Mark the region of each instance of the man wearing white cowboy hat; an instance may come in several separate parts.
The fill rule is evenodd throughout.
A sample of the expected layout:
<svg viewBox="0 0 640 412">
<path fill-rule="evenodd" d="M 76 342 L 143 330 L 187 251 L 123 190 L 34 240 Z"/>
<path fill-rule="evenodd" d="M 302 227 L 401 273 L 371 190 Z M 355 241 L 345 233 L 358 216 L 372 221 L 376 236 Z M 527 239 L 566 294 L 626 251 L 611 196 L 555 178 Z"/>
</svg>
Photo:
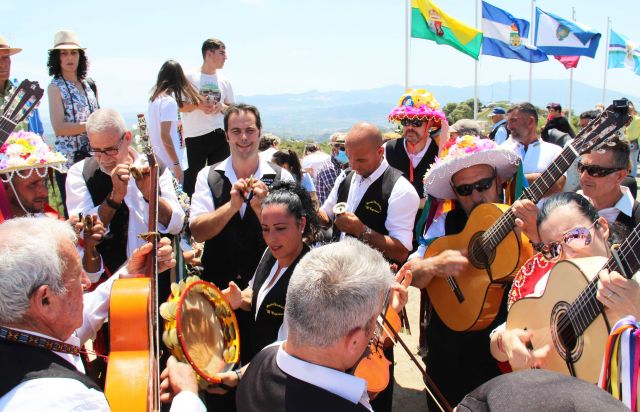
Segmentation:
<svg viewBox="0 0 640 412">
<path fill-rule="evenodd" d="M 449 141 L 443 147 L 439 158 L 425 174 L 425 193 L 439 199 L 451 199 L 457 201 L 457 207 L 435 219 L 426 232 L 425 239 L 432 239 L 461 232 L 464 228 L 471 210 L 481 203 L 501 203 L 502 183 L 515 174 L 521 160 L 513 151 L 497 146 L 492 140 L 466 135 Z M 489 351 L 488 342 L 490 328 L 475 332 L 456 332 L 447 328 L 434 309 L 430 307 L 427 311 L 426 341 L 428 350 L 425 362 L 430 375 L 450 404 L 455 405 L 471 390 L 500 373 Z M 449 277 L 462 273 L 469 264 L 465 251 L 447 250 L 435 256 L 424 258 L 428 246 L 421 245 L 415 253 L 408 258 L 413 277 L 412 285 L 419 288 L 426 288 L 434 277 Z M 504 304 L 494 322 L 500 325 L 506 318 L 506 306 Z"/>
</svg>

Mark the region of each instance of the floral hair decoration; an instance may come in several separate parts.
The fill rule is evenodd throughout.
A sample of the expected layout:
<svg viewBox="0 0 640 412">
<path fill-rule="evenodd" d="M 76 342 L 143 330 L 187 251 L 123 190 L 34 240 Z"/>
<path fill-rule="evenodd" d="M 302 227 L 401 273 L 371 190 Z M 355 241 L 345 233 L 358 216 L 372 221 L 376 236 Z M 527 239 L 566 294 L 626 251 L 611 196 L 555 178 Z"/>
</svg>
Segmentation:
<svg viewBox="0 0 640 412">
<path fill-rule="evenodd" d="M 6 141 L 0 148 L 0 174 L 3 181 L 9 181 L 16 172 L 21 178 L 27 178 L 35 171 L 39 176 L 44 177 L 47 172 L 47 168 L 51 167 L 59 171 L 64 171 L 64 166 L 66 162 L 66 157 L 60 153 L 52 151 L 50 147 L 43 141 L 40 135 L 30 132 L 21 131 L 10 134 Z"/>
</svg>

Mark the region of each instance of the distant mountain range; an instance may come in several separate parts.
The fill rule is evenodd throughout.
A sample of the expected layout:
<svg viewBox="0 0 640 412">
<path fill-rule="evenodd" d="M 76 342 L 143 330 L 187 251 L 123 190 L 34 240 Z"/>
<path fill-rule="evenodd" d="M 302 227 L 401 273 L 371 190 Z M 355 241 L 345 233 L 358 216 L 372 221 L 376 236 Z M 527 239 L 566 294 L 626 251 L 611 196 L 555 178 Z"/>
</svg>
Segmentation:
<svg viewBox="0 0 640 412">
<path fill-rule="evenodd" d="M 311 91 L 305 93 L 245 96 L 237 96 L 236 101 L 256 105 L 261 113 L 264 130 L 286 138 L 324 140 L 332 133 L 339 130 L 346 130 L 359 121 L 367 121 L 386 129 L 391 127 L 386 118 L 387 114 L 398 101 L 404 90 L 401 86 L 393 85 L 380 88 L 364 90 L 319 92 Z M 481 103 L 486 104 L 496 101 L 522 102 L 528 99 L 528 80 L 513 80 L 510 87 L 509 82 L 502 82 L 478 87 L 478 93 Z M 564 108 L 568 105 L 569 83 L 564 80 L 534 80 L 532 103 L 543 108 L 548 102 L 560 102 Z M 578 82 L 573 83 L 573 109 L 576 114 L 593 108 L 601 101 L 602 89 Z M 473 97 L 473 86 L 459 87 L 423 85 L 414 88 L 424 88 L 433 93 L 442 107 L 450 102 L 460 102 Z M 607 105 L 615 98 L 622 97 L 621 93 L 614 91 L 607 91 Z M 136 113 L 126 113 L 125 118 L 128 124 L 136 124 Z M 638 96 L 626 95 L 635 102 L 640 102 Z"/>
</svg>

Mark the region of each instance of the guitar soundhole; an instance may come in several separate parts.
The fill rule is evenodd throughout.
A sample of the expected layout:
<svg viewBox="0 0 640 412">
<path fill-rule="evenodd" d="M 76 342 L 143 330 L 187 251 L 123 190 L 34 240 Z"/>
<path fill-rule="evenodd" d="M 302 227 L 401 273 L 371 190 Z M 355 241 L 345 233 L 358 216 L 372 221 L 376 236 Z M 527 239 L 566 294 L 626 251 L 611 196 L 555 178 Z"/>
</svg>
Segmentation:
<svg viewBox="0 0 640 412">
<path fill-rule="evenodd" d="M 551 334 L 555 348 L 561 357 L 566 361 L 569 355 L 571 361 L 575 362 L 581 357 L 584 346 L 584 341 L 582 337 L 577 335 L 567 313 L 570 306 L 569 303 L 561 301 L 554 306 L 551 317 Z"/>
<path fill-rule="evenodd" d="M 468 257 L 471 264 L 475 267 L 479 269 L 484 269 L 492 264 L 495 258 L 496 251 L 494 250 L 486 251 L 482 246 L 482 234 L 485 232 L 476 232 L 470 240 L 468 249 L 469 253 Z"/>
</svg>

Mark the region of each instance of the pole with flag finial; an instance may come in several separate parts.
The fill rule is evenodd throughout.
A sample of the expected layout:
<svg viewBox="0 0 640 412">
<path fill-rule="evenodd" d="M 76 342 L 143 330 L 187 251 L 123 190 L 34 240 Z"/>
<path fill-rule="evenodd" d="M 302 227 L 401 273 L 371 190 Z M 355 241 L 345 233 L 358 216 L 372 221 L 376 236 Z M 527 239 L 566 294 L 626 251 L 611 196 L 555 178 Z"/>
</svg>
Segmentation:
<svg viewBox="0 0 640 412">
<path fill-rule="evenodd" d="M 604 71 L 604 75 L 602 95 L 602 103 L 604 104 L 606 100 L 606 89 L 607 77 L 608 61 L 608 57 L 610 38 L 610 29 L 611 21 L 610 17 L 607 17 L 606 42 L 605 40 L 606 49 L 605 52 Z"/>
</svg>

